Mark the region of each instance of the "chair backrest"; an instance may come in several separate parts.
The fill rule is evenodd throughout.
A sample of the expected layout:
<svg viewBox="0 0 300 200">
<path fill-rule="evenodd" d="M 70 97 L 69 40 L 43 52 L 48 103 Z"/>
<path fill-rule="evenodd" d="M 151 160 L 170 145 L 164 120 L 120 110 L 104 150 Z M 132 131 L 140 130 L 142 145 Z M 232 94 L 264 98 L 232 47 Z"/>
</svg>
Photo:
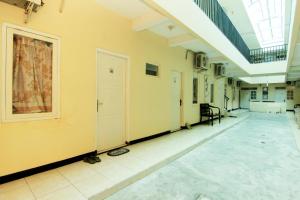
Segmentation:
<svg viewBox="0 0 300 200">
<path fill-rule="evenodd" d="M 204 104 L 200 104 L 200 113 L 202 116 L 207 115 L 211 114 L 210 113 L 210 107 L 208 103 L 202 103 Z"/>
</svg>

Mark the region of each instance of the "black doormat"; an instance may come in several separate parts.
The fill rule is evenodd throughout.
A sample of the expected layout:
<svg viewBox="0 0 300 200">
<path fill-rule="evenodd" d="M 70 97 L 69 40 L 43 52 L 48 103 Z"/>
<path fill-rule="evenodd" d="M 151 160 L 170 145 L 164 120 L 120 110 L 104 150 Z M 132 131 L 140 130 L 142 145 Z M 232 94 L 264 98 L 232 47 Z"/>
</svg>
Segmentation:
<svg viewBox="0 0 300 200">
<path fill-rule="evenodd" d="M 131 150 L 124 148 L 117 148 L 119 149 L 115 149 L 108 152 L 107 155 L 112 156 L 119 156 L 123 154 L 127 153 Z"/>
</svg>

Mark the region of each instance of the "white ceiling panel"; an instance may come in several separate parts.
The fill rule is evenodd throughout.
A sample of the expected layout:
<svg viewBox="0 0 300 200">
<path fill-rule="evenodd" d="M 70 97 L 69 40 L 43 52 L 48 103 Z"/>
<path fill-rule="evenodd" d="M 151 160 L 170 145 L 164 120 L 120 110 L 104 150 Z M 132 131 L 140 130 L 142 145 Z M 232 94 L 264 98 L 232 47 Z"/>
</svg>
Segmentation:
<svg viewBox="0 0 300 200">
<path fill-rule="evenodd" d="M 242 0 L 218 0 L 218 1 L 223 8 L 230 19 L 250 49 L 253 49 L 260 48 L 260 46 L 255 34 L 254 30 L 249 19 Z M 253 37 L 248 37 L 249 34 L 255 36 Z"/>
<path fill-rule="evenodd" d="M 149 30 L 153 32 L 166 38 L 176 37 L 177 36 L 182 35 L 188 32 L 184 30 L 175 25 L 176 24 L 170 21 L 168 21 L 161 24 L 151 28 Z"/>
</svg>

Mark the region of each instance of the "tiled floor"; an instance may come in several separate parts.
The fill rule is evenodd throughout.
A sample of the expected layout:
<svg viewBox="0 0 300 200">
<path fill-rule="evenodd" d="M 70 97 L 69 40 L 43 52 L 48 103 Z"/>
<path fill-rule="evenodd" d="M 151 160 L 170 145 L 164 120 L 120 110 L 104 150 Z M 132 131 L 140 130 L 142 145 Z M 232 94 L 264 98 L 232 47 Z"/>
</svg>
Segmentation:
<svg viewBox="0 0 300 200">
<path fill-rule="evenodd" d="M 300 200 L 300 153 L 297 147 L 287 114 L 251 113 L 249 118 L 230 129 L 226 130 L 223 134 L 198 147 L 142 179 L 112 195 L 107 200 L 218 200 Z"/>
<path fill-rule="evenodd" d="M 225 118 L 220 125 L 216 123 L 213 127 L 206 125 L 197 126 L 190 130 L 184 130 L 155 139 L 129 146 L 130 153 L 117 157 L 110 157 L 105 154 L 101 155 L 102 162 L 92 165 L 87 164 L 83 162 L 79 162 L 59 168 L 5 184 L 0 185 L 0 200 L 75 200 L 100 199 L 106 197 L 111 194 L 145 176 L 171 161 L 185 154 L 204 142 L 219 134 L 223 131 L 235 125 L 248 117 L 249 113 L 245 112 L 238 112 L 239 118 Z"/>
</svg>

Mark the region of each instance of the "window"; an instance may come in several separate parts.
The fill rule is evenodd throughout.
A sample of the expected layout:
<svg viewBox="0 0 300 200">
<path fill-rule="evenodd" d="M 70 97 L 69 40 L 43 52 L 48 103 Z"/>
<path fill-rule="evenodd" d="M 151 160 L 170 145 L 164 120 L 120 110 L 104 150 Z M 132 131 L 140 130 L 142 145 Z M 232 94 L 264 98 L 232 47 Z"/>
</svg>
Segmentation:
<svg viewBox="0 0 300 200">
<path fill-rule="evenodd" d="M 198 102 L 198 78 L 193 78 L 193 104 L 197 104 Z"/>
<path fill-rule="evenodd" d="M 210 98 L 210 102 L 213 103 L 214 101 L 214 84 L 211 84 L 211 89 Z"/>
<path fill-rule="evenodd" d="M 158 66 L 153 64 L 146 63 L 146 74 L 149 75 L 154 76 L 158 76 Z"/>
<path fill-rule="evenodd" d="M 257 96 L 257 92 L 256 91 L 252 91 L 251 90 L 250 95 L 251 100 L 256 100 Z"/>
<path fill-rule="evenodd" d="M 294 98 L 294 91 L 292 90 L 287 90 L 287 100 L 293 100 Z"/>
<path fill-rule="evenodd" d="M 4 52 L 5 59 L 4 74 L 4 88 L 3 97 L 4 95 L 3 111 L 2 115 L 3 121 L 12 121 L 29 120 L 42 119 L 59 118 L 59 112 L 59 58 L 58 54 L 59 50 L 59 39 L 41 33 L 37 33 L 31 30 L 25 29 L 11 25 L 4 25 L 4 31 L 3 40 L 6 44 L 6 48 Z"/>
<path fill-rule="evenodd" d="M 263 87 L 262 96 L 263 101 L 264 100 L 268 100 L 268 87 Z"/>
</svg>

